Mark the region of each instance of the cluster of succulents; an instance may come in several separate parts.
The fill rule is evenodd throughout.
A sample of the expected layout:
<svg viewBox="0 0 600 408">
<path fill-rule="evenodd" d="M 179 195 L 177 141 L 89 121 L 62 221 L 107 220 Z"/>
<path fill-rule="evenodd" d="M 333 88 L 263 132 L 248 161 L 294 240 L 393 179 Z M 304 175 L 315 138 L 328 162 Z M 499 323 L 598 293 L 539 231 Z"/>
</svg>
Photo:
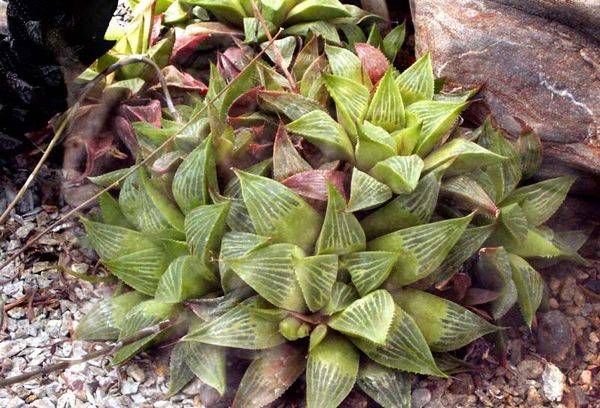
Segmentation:
<svg viewBox="0 0 600 408">
<path fill-rule="evenodd" d="M 371 34 L 368 42 L 332 41 L 317 31 L 308 31 L 299 39 L 296 32 L 275 41 L 282 58 L 269 51 L 261 61 L 247 63 L 262 47 L 243 45 L 246 58 L 231 64 L 212 65 L 205 96 L 187 95 L 177 107 L 181 123 L 165 111 L 161 128 L 144 123 L 134 123 L 138 141 L 138 162 L 162 145 L 160 154 L 122 181 L 118 195 L 104 194 L 100 200 L 101 215 L 84 221 L 88 240 L 103 264 L 122 284 L 120 293 L 96 306 L 77 327 L 77 338 L 91 340 L 124 339 L 147 327 L 171 320 L 172 326 L 119 349 L 112 360 L 120 364 L 147 347 L 168 340 L 172 347 L 170 393 L 176 393 L 196 376 L 222 394 L 226 391 L 226 359 L 232 349 L 252 350 L 252 360 L 236 392 L 233 407 L 262 407 L 277 399 L 304 373 L 307 407 L 337 407 L 356 385 L 385 408 L 410 406 L 410 373 L 446 377 L 458 360 L 450 353 L 485 335 L 501 330 L 501 318 L 516 305 L 529 327 L 542 300 L 545 282 L 531 264 L 567 259 L 584 262 L 577 254 L 581 233 L 555 233 L 543 225 L 561 204 L 574 180 L 564 177 L 518 187 L 521 180 L 530 177 L 540 164 L 540 143 L 534 134 L 524 133 L 514 145 L 488 122 L 474 131 L 457 126 L 473 92 L 447 94 L 440 91 L 427 53 L 401 73 L 392 64 L 402 43 L 399 29 L 391 37 Z M 274 27 L 349 17 L 338 1 L 262 1 L 261 10 Z M 443 289 L 470 259 L 471 273 L 477 286 L 490 296 L 476 308 L 446 299 Z M 247 27 L 253 15 L 245 1 L 188 1 L 228 23 Z M 92 178 L 98 185 L 109 185 L 127 169 Z"/>
</svg>

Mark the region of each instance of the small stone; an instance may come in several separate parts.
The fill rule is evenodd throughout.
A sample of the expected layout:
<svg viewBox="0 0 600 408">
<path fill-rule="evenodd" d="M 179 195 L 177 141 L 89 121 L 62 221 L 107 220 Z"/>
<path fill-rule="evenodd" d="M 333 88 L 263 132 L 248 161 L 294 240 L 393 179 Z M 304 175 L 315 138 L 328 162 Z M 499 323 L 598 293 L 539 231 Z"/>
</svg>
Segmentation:
<svg viewBox="0 0 600 408">
<path fill-rule="evenodd" d="M 575 340 L 573 329 L 567 317 L 560 310 L 553 310 L 546 313 L 542 314 L 539 320 L 537 338 L 538 352 L 546 358 L 556 364 L 567 367 L 573 364 L 573 359 Z"/>
<path fill-rule="evenodd" d="M 0 359 L 13 357 L 14 356 L 26 348 L 26 344 L 24 341 L 16 340 L 12 340 L 8 341 L 0 342 Z"/>
<path fill-rule="evenodd" d="M 557 309 L 559 308 L 559 304 L 557 300 L 554 298 L 550 298 L 548 302 L 549 307 L 552 309 Z"/>
<path fill-rule="evenodd" d="M 43 398 L 37 400 L 30 404 L 31 407 L 40 408 L 55 408 L 55 405 L 50 398 Z"/>
<path fill-rule="evenodd" d="M 542 375 L 542 389 L 546 398 L 551 401 L 560 401 L 562 398 L 565 385 L 565 376 L 558 367 L 551 363 L 548 363 L 546 366 Z"/>
<path fill-rule="evenodd" d="M 536 388 L 532 387 L 530 387 L 527 394 L 527 401 L 529 405 L 533 406 L 540 405 L 542 402 L 542 398 Z"/>
<path fill-rule="evenodd" d="M 592 380 L 592 374 L 591 370 L 589 370 L 585 369 L 587 370 L 583 370 L 580 375 L 580 382 L 585 385 L 590 385 Z"/>
<path fill-rule="evenodd" d="M 593 331 L 591 332 L 590 333 L 589 338 L 592 343 L 598 343 L 600 342 L 600 338 L 599 338 L 597 333 Z"/>
<path fill-rule="evenodd" d="M 527 379 L 534 379 L 539 378 L 542 374 L 544 370 L 543 364 L 535 360 L 529 359 L 521 361 L 518 365 L 517 368 L 520 374 Z"/>
<path fill-rule="evenodd" d="M 553 293 L 558 293 L 561 283 L 560 280 L 554 277 L 551 277 L 549 285 L 550 288 Z"/>
<path fill-rule="evenodd" d="M 421 408 L 425 406 L 431 399 L 431 392 L 426 388 L 416 388 L 412 393 L 412 397 L 411 408 Z"/>
<path fill-rule="evenodd" d="M 121 386 L 121 393 L 124 395 L 129 395 L 137 393 L 139 387 L 139 383 L 128 378 L 124 380 L 123 379 Z"/>
<path fill-rule="evenodd" d="M 127 372 L 126 370 L 128 376 L 132 378 L 139 383 L 143 383 L 145 380 L 145 373 L 138 365 L 134 364 L 129 366 L 128 365 Z"/>
<path fill-rule="evenodd" d="M 562 287 L 560 291 L 560 300 L 567 302 L 572 302 L 575 295 L 576 287 L 576 279 L 572 276 L 568 275 L 565 279 Z"/>
</svg>

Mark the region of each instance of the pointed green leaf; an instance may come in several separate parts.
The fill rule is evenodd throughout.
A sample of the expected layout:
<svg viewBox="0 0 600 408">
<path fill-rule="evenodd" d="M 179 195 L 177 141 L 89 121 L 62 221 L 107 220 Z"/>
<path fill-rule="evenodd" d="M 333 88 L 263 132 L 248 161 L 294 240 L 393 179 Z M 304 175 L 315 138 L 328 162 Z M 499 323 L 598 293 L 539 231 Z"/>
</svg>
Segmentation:
<svg viewBox="0 0 600 408">
<path fill-rule="evenodd" d="M 368 44 L 374 47 L 379 48 L 380 47 L 383 40 L 381 33 L 378 29 L 377 24 L 373 24 L 370 29 L 368 38 L 367 39 L 367 44 Z"/>
<path fill-rule="evenodd" d="M 131 168 L 124 168 L 116 170 L 93 177 L 88 177 L 88 180 L 100 187 L 108 187 L 116 182 L 131 171 Z"/>
<path fill-rule="evenodd" d="M 323 106 L 313 99 L 299 94 L 288 92 L 265 91 L 261 91 L 258 95 L 261 107 L 266 111 L 281 114 L 293 121 L 315 110 L 323 111 Z"/>
<path fill-rule="evenodd" d="M 413 125 L 397 131 L 393 132 L 391 136 L 393 137 L 396 143 L 398 154 L 403 156 L 407 155 L 411 155 L 414 151 L 420 139 L 421 135 L 422 127 L 423 127 L 422 122 L 420 122 Z M 410 113 L 406 113 L 410 115 Z"/>
<path fill-rule="evenodd" d="M 396 155 L 397 151 L 396 143 L 387 131 L 380 127 L 374 125 L 365 120 L 364 124 L 358 126 L 358 138 L 356 148 L 356 158 L 357 166 L 364 171 L 368 171 L 378 163 Z"/>
<path fill-rule="evenodd" d="M 299 196 L 283 185 L 271 179 L 239 171 L 237 173 L 241 185 L 243 198 L 253 224 L 258 234 L 272 238 L 272 242 L 286 242 L 296 244 L 309 253 L 312 250 L 321 226 L 322 217 Z"/>
<path fill-rule="evenodd" d="M 524 212 L 518 204 L 514 203 L 501 208 L 498 220 L 502 229 L 504 234 L 508 234 L 512 238 L 517 241 L 521 241 L 526 238 L 528 229 L 527 220 Z"/>
<path fill-rule="evenodd" d="M 100 207 L 103 223 L 118 226 L 125 228 L 132 228 L 132 226 L 127 220 L 120 208 L 118 201 L 108 192 L 103 192 L 98 199 L 98 203 Z"/>
<path fill-rule="evenodd" d="M 405 21 L 403 23 L 397 26 L 388 33 L 382 41 L 382 45 L 383 51 L 387 58 L 392 62 L 394 62 L 397 54 L 402 46 L 404 42 L 406 34 Z M 432 74 L 433 77 L 433 71 Z"/>
<path fill-rule="evenodd" d="M 301 79 L 300 84 L 300 94 L 308 98 L 316 101 L 320 104 L 324 106 L 329 102 L 329 96 L 324 83 L 323 77 L 323 73 L 328 70 L 328 64 L 325 55 L 321 55 L 313 61 L 307 69 Z"/>
<path fill-rule="evenodd" d="M 130 309 L 125 318 L 119 338 L 121 340 L 135 334 L 140 330 L 163 322 L 169 319 L 178 310 L 175 306 L 163 303 L 153 300 L 147 300 Z M 161 333 L 155 333 L 119 349 L 114 355 L 112 362 L 114 364 L 120 364 L 130 358 L 142 349 L 150 344 Z"/>
<path fill-rule="evenodd" d="M 177 394 L 182 389 L 194 378 L 194 373 L 189 368 L 186 361 L 187 357 L 184 350 L 184 343 L 177 343 L 173 348 L 170 355 L 169 374 L 169 382 L 168 387 L 169 387 L 167 395 L 170 396 Z"/>
<path fill-rule="evenodd" d="M 190 370 L 204 383 L 215 389 L 222 397 L 226 388 L 226 365 L 225 352 L 224 348 L 208 344 L 185 341 L 177 344 L 183 344 L 184 355 L 186 360 L 186 363 Z"/>
<path fill-rule="evenodd" d="M 360 84 L 370 87 L 370 84 L 367 76 L 363 71 L 362 65 L 360 59 L 352 52 L 344 48 L 332 46 L 327 44 L 325 46 L 325 52 L 333 73 L 335 76 L 343 77 Z"/>
<path fill-rule="evenodd" d="M 424 176 L 419 182 L 414 190 L 410 193 L 400 195 L 383 207 L 374 212 L 362 220 L 361 225 L 366 233 L 368 240 L 399 229 L 413 226 L 425 223 L 429 221 L 437 204 L 441 180 L 441 173 L 433 172 Z"/>
<path fill-rule="evenodd" d="M 512 268 L 512 278 L 516 286 L 518 297 L 518 301 L 521 312 L 526 323 L 531 328 L 532 322 L 536 312 L 542 300 L 544 288 L 544 281 L 541 275 L 534 269 L 522 258 L 513 254 L 508 254 L 511 270 Z"/>
<path fill-rule="evenodd" d="M 196 5 L 201 7 L 213 13 L 217 18 L 222 19 L 241 27 L 243 24 L 243 20 L 246 14 L 243 8 L 238 0 L 185 0 L 185 3 Z"/>
<path fill-rule="evenodd" d="M 369 251 L 357 252 L 344 256 L 343 260 L 343 264 L 351 276 L 352 282 L 361 296 L 364 296 L 376 289 L 378 289 L 389 276 L 399 256 L 400 255 L 392 252 Z"/>
<path fill-rule="evenodd" d="M 403 100 L 400 90 L 393 77 L 393 68 L 389 68 L 387 72 L 379 82 L 368 109 L 367 117 L 373 124 L 381 127 L 390 132 L 404 127 L 405 123 L 405 117 Z"/>
<path fill-rule="evenodd" d="M 453 159 L 451 166 L 446 171 L 446 175 L 450 176 L 470 172 L 480 168 L 500 163 L 505 160 L 505 157 L 492 152 L 474 143 L 461 138 L 457 138 L 445 144 L 425 158 L 425 171 L 429 171 Z"/>
<path fill-rule="evenodd" d="M 347 335 L 364 338 L 378 344 L 384 344 L 394 315 L 394 303 L 390 294 L 384 290 L 376 290 L 361 298 L 354 302 L 328 322 L 328 326 Z"/>
<path fill-rule="evenodd" d="M 261 48 L 266 50 L 265 54 L 269 57 L 274 64 L 279 64 L 278 58 L 273 48 L 277 47 L 282 58 L 281 62 L 284 68 L 288 69 L 293 59 L 295 48 L 296 50 L 297 41 L 295 37 L 288 37 L 282 38 L 274 41 L 272 45 L 268 48 L 269 43 L 265 43 L 261 44 Z"/>
<path fill-rule="evenodd" d="M 484 248 L 479 251 L 478 262 L 475 275 L 479 284 L 483 288 L 495 291 L 499 293 L 498 298 L 491 302 L 490 306 L 492 317 L 497 320 L 504 316 L 517 301 L 517 289 L 512 278 L 512 273 L 508 253 L 501 247 L 497 248 Z"/>
<path fill-rule="evenodd" d="M 300 80 L 304 75 L 310 65 L 318 58 L 320 54 L 319 47 L 319 42 L 317 37 L 312 37 L 302 48 L 296 56 L 292 70 L 292 73 L 295 79 Z"/>
<path fill-rule="evenodd" d="M 185 341 L 197 342 L 225 347 L 230 347 L 246 349 L 263 349 L 273 347 L 286 341 L 279 333 L 278 323 L 264 319 L 252 313 L 250 306 L 255 305 L 257 300 L 255 297 L 245 301 L 222 315 L 211 321 L 207 322 L 192 330 L 182 339 Z"/>
<path fill-rule="evenodd" d="M 161 278 L 156 291 L 155 299 L 165 303 L 178 303 L 184 300 L 196 298 L 208 293 L 216 287 L 217 280 L 213 273 L 198 261 L 196 257 L 188 255 L 177 258 L 171 263 Z"/>
<path fill-rule="evenodd" d="M 139 227 L 139 221 L 141 209 L 141 194 L 139 190 L 137 171 L 127 177 L 123 182 L 123 185 L 119 193 L 119 205 L 124 216 L 130 224 Z"/>
<path fill-rule="evenodd" d="M 408 106 L 419 101 L 431 101 L 434 93 L 434 77 L 430 54 L 427 53 L 422 56 L 398 77 L 396 81 L 402 95 L 405 105 Z"/>
<path fill-rule="evenodd" d="M 356 123 L 361 124 L 366 114 L 370 98 L 370 93 L 368 89 L 360 83 L 344 77 L 325 74 L 323 77 L 326 88 L 333 99 L 336 105 L 338 121 L 343 125 L 350 135 L 357 135 Z"/>
<path fill-rule="evenodd" d="M 233 408 L 262 407 L 271 403 L 281 396 L 297 379 L 304 372 L 306 365 L 305 355 L 301 348 L 286 344 L 264 351 L 249 365 L 239 386 L 232 406 Z"/>
<path fill-rule="evenodd" d="M 328 20 L 350 16 L 350 14 L 338 0 L 306 0 L 300 2 L 288 12 L 285 20 L 285 24 L 288 25 L 317 20 Z"/>
<path fill-rule="evenodd" d="M 361 364 L 358 375 L 357 384 L 360 389 L 384 408 L 411 408 L 411 389 L 412 377 L 408 374 L 392 369 L 385 367 L 371 361 L 367 361 Z"/>
<path fill-rule="evenodd" d="M 122 328 L 125 316 L 128 311 L 147 298 L 144 294 L 133 291 L 118 296 L 114 296 L 95 305 L 93 307 L 78 324 L 75 331 L 74 337 L 78 340 L 98 341 L 105 340 L 113 340 L 117 339 Z"/>
<path fill-rule="evenodd" d="M 380 345 L 361 339 L 353 339 L 354 344 L 359 348 L 372 360 L 387 367 L 415 373 L 445 377 L 445 375 L 437 368 L 434 360 L 425 338 L 417 325 L 411 316 L 402 310 L 399 306 L 395 306 L 394 318 L 384 345 Z"/>
<path fill-rule="evenodd" d="M 519 203 L 529 223 L 534 226 L 541 225 L 551 217 L 558 209 L 562 203 L 575 180 L 575 178 L 568 176 L 550 179 L 517 189 L 501 204 L 504 205 L 515 203 Z"/>
<path fill-rule="evenodd" d="M 222 96 L 221 109 L 220 114 L 224 115 L 234 101 L 239 97 L 257 85 L 258 81 L 257 69 L 256 65 L 251 65 L 253 66 L 246 67 L 229 85 L 227 89 Z"/>
<path fill-rule="evenodd" d="M 461 102 L 451 102 L 423 100 L 412 104 L 407 107 L 407 112 L 413 113 L 416 123 L 410 123 L 407 125 L 412 126 L 419 122 L 423 123 L 421 134 L 421 138 L 415 150 L 418 155 L 422 157 L 426 156 L 452 127 L 461 112 L 467 105 L 467 103 Z"/>
<path fill-rule="evenodd" d="M 437 351 L 448 351 L 457 349 L 486 334 L 496 332 L 499 328 L 489 323 L 474 313 L 454 303 L 426 292 L 405 288 L 393 294 L 395 300 L 414 320 L 423 334 L 432 350 Z"/>
<path fill-rule="evenodd" d="M 235 273 L 265 299 L 274 305 L 285 309 L 302 312 L 306 310 L 306 305 L 303 299 L 303 295 L 294 272 L 295 260 L 305 256 L 302 250 L 293 244 L 275 244 L 251 252 L 245 258 L 231 260 L 226 263 L 233 269 Z"/>
<path fill-rule="evenodd" d="M 229 292 L 235 289 L 245 285 L 245 284 L 228 265 L 228 261 L 243 258 L 252 251 L 264 247 L 269 242 L 269 238 L 245 232 L 229 232 L 224 235 L 221 245 L 219 260 L 219 271 L 221 278 L 221 284 L 225 293 Z"/>
<path fill-rule="evenodd" d="M 163 219 L 167 221 L 169 226 L 178 231 L 183 231 L 184 227 L 184 217 L 183 215 L 175 203 L 174 203 L 161 191 L 157 187 L 146 175 L 145 171 L 139 171 L 139 177 L 143 188 L 145 192 L 145 196 L 144 205 L 149 206 L 147 207 L 153 206 Z"/>
<path fill-rule="evenodd" d="M 331 298 L 326 306 L 322 310 L 321 312 L 326 315 L 332 315 L 344 309 L 350 305 L 353 301 L 359 298 L 358 294 L 352 286 L 336 281 L 333 286 L 332 291 Z"/>
<path fill-rule="evenodd" d="M 326 255 L 318 255 L 309 257 L 305 257 L 297 260 L 295 268 L 296 277 L 301 288 L 307 305 L 310 311 L 315 312 L 325 306 L 331 297 L 331 293 L 333 285 L 337 277 L 338 269 L 338 259 L 337 255 L 331 254 Z"/>
<path fill-rule="evenodd" d="M 321 343 L 328 333 L 328 328 L 326 324 L 319 324 L 310 332 L 309 347 L 309 353 L 318 345 Z"/>
<path fill-rule="evenodd" d="M 519 153 L 522 174 L 524 179 L 526 179 L 534 175 L 540 167 L 542 162 L 542 146 L 541 141 L 538 135 L 532 132 L 525 132 L 520 135 L 517 141 L 517 149 Z"/>
<path fill-rule="evenodd" d="M 370 173 L 375 179 L 389 186 L 394 193 L 399 194 L 412 192 L 417 186 L 421 172 L 423 168 L 424 164 L 423 160 L 417 155 L 409 156 L 394 156 L 376 164 L 371 170 Z"/>
<path fill-rule="evenodd" d="M 185 229 L 188 245 L 192 254 L 197 255 L 202 262 L 209 268 L 213 268 L 219 252 L 220 243 L 225 231 L 225 222 L 230 206 L 230 202 L 225 202 L 220 204 L 204 205 L 197 207 L 188 214 L 185 219 Z"/>
<path fill-rule="evenodd" d="M 209 203 L 209 198 L 208 189 L 210 180 L 216 180 L 216 173 L 214 153 L 212 145 L 212 137 L 207 137 L 202 144 L 192 151 L 181 164 L 177 170 L 173 179 L 172 186 L 173 197 L 185 215 L 195 208 Z"/>
<path fill-rule="evenodd" d="M 478 367 L 452 355 L 452 353 L 434 353 L 434 357 L 437 365 L 442 371 L 450 375 L 467 372 L 471 372 L 476 371 Z"/>
<path fill-rule="evenodd" d="M 339 44 L 341 41 L 335 25 L 326 21 L 313 21 L 305 23 L 295 24 L 289 27 L 284 30 L 284 35 L 298 35 L 303 37 L 307 37 L 312 35 L 321 37 L 327 42 L 335 44 Z"/>
<path fill-rule="evenodd" d="M 299 135 L 305 138 L 310 143 L 315 145 L 327 156 L 332 159 L 342 159 L 352 162 L 354 159 L 353 148 L 350 139 L 342 127 L 336 122 L 325 112 L 315 110 L 290 123 L 285 127 L 288 131 Z"/>
<path fill-rule="evenodd" d="M 273 149 L 273 179 L 280 181 L 298 173 L 312 170 L 312 168 L 308 162 L 306 162 L 298 152 L 292 143 L 284 126 L 280 125 L 276 134 Z"/>
<path fill-rule="evenodd" d="M 315 253 L 320 254 L 336 254 L 341 255 L 357 251 L 364 250 L 366 246 L 366 237 L 356 217 L 351 213 L 345 211 L 346 202 L 343 196 L 336 188 L 329 184 L 328 187 L 328 202 L 327 209 L 321 232 L 317 241 Z"/>
<path fill-rule="evenodd" d="M 451 207 L 470 211 L 479 210 L 492 217 L 496 217 L 498 210 L 494 202 L 487 194 L 483 188 L 473 179 L 466 175 L 459 175 L 446 180 L 442 183 L 440 191 L 442 197 L 450 200 Z"/>
<path fill-rule="evenodd" d="M 389 200 L 392 196 L 392 192 L 390 188 L 377 180 L 366 173 L 362 172 L 355 167 L 352 174 L 350 199 L 347 204 L 346 209 L 347 212 L 354 212 L 373 208 Z"/>
<path fill-rule="evenodd" d="M 380 251 L 399 252 L 401 256 L 390 278 L 393 284 L 400 286 L 408 285 L 432 273 L 442 262 L 457 242 L 471 221 L 473 214 L 465 217 L 447 220 L 413 227 L 397 231 L 378 238 L 368 243 L 369 250 Z"/>
<path fill-rule="evenodd" d="M 306 371 L 307 394 L 307 408 L 335 408 L 340 404 L 353 388 L 357 375 L 359 363 L 359 354 L 351 343 L 343 337 L 330 334 L 309 353 Z"/>
</svg>

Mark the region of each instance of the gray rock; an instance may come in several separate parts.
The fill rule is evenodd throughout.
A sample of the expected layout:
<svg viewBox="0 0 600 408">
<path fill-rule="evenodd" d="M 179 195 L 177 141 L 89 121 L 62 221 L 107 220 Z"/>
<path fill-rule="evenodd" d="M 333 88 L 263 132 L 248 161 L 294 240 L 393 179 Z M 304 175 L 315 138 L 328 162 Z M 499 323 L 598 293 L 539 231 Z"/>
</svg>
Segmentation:
<svg viewBox="0 0 600 408">
<path fill-rule="evenodd" d="M 410 0 L 415 30 L 416 48 L 419 55 L 430 50 L 436 75 L 446 77 L 447 88 L 471 88 L 485 84 L 480 94 L 481 102 L 472 105 L 466 116 L 474 122 L 479 122 L 490 113 L 496 123 L 510 134 L 516 136 L 522 131 L 518 118 L 534 129 L 544 142 L 544 175 L 568 172 L 583 176 L 580 187 L 589 193 L 597 195 L 600 190 L 600 59 L 600 44 L 592 38 L 558 22 L 530 14 L 526 4 L 520 9 L 497 3 L 502 0 Z M 559 3 L 559 0 L 543 1 L 528 0 L 523 3 Z M 588 0 L 590 13 L 597 1 Z M 503 0 L 512 4 L 521 0 Z M 577 0 L 583 8 L 585 1 Z"/>
<path fill-rule="evenodd" d="M 537 344 L 538 352 L 543 356 L 554 363 L 566 368 L 569 368 L 574 362 L 575 337 L 572 326 L 566 316 L 558 310 L 554 310 L 543 314 L 542 313 L 538 323 L 537 336 Z"/>
<path fill-rule="evenodd" d="M 542 389 L 545 396 L 548 400 L 553 401 L 561 401 L 565 385 L 565 377 L 558 367 L 550 363 L 546 365 L 546 367 L 542 375 Z"/>
<path fill-rule="evenodd" d="M 139 387 L 139 383 L 131 379 L 128 378 L 124 380 L 123 381 L 121 385 L 121 393 L 124 395 L 131 395 L 137 393 Z"/>
<path fill-rule="evenodd" d="M 4 341 L 0 344 L 0 359 L 13 357 L 14 356 L 26 348 L 26 344 L 24 341 L 14 340 L 10 340 Z"/>
<path fill-rule="evenodd" d="M 426 404 L 430 402 L 431 398 L 431 392 L 426 388 L 418 388 L 413 390 L 412 394 L 411 407 L 414 408 L 423 408 Z"/>
<path fill-rule="evenodd" d="M 541 376 L 543 372 L 544 368 L 543 364 L 536 360 L 528 359 L 520 362 L 517 367 L 519 374 L 523 377 L 527 379 L 535 379 Z"/>
</svg>

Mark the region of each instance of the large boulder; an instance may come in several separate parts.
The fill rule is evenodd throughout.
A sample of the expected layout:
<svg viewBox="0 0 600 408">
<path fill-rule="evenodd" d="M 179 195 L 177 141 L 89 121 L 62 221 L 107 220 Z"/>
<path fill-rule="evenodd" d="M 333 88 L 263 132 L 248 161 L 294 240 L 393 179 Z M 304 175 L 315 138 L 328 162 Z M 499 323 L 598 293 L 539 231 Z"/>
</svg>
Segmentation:
<svg viewBox="0 0 600 408">
<path fill-rule="evenodd" d="M 600 194 L 600 41 L 597 35 L 600 25 L 600 10 L 597 0 L 576 0 L 569 2 L 556 0 L 411 0 L 417 54 L 431 52 L 435 74 L 446 78 L 446 88 L 470 88 L 483 85 L 479 101 L 473 104 L 467 114 L 467 119 L 479 122 L 490 113 L 497 124 L 513 136 L 518 135 L 524 123 L 534 129 L 544 142 L 544 155 L 543 176 L 568 173 L 580 176 L 579 193 Z"/>
</svg>

